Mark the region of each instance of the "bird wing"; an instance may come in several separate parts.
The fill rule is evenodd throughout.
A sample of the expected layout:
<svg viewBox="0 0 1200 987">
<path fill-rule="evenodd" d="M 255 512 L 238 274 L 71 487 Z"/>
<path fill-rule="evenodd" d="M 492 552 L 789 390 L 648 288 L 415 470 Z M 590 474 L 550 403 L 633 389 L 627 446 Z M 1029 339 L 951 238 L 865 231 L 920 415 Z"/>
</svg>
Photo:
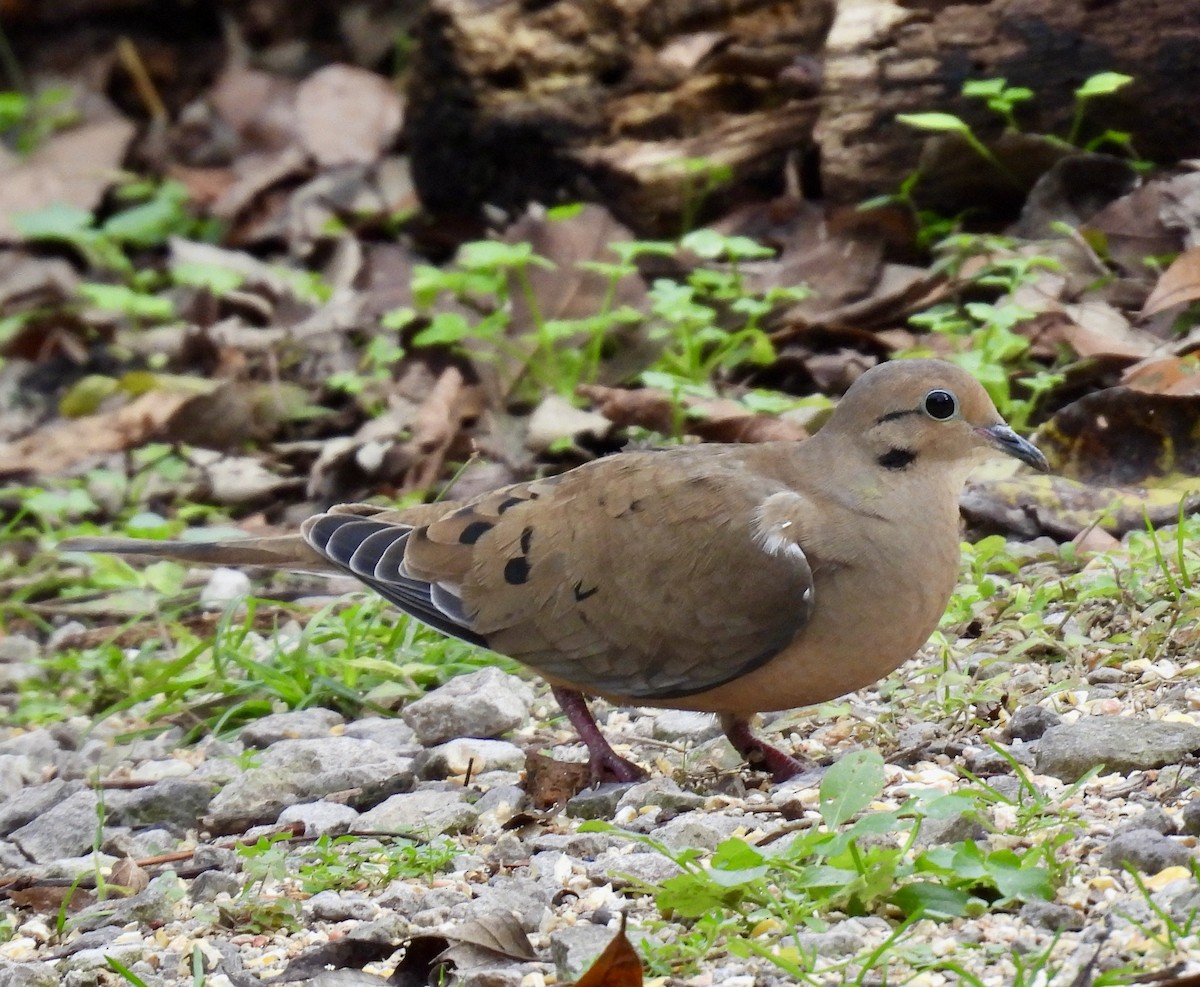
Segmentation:
<svg viewBox="0 0 1200 987">
<path fill-rule="evenodd" d="M 804 498 L 752 470 L 738 452 L 711 446 L 712 452 L 695 449 L 628 454 L 601 460 L 558 477 L 514 485 L 447 509 L 433 520 L 400 512 L 369 514 L 328 513 L 306 521 L 303 532 L 312 548 L 355 575 L 404 610 L 444 632 L 514 657 L 555 681 L 610 696 L 647 700 L 676 698 L 712 689 L 765 663 L 795 636 L 812 609 L 812 574 L 802 549 Z"/>
</svg>

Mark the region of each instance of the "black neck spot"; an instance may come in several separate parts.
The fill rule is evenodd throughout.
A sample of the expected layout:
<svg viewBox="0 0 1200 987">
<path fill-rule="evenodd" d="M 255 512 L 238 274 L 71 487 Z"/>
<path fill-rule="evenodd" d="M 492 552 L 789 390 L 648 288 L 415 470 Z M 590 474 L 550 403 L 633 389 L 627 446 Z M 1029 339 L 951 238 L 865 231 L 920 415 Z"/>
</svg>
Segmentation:
<svg viewBox="0 0 1200 987">
<path fill-rule="evenodd" d="M 878 457 L 877 461 L 880 466 L 890 470 L 902 470 L 909 466 L 917 457 L 917 453 L 912 450 L 900 448 L 892 448 Z"/>
</svg>

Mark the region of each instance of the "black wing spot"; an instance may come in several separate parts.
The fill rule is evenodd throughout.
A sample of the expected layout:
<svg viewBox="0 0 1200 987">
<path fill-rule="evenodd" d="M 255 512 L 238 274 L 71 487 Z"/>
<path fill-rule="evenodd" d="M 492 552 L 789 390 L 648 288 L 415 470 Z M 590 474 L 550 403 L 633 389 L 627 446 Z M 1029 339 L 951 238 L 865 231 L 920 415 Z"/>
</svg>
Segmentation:
<svg viewBox="0 0 1200 987">
<path fill-rule="evenodd" d="M 479 520 L 470 523 L 463 528 L 459 535 L 459 539 L 460 544 L 469 545 L 475 544 L 481 537 L 493 528 L 493 524 L 485 520 Z"/>
<path fill-rule="evenodd" d="M 532 526 L 524 528 L 520 537 L 520 549 L 524 555 L 529 555 L 533 531 Z"/>
<path fill-rule="evenodd" d="M 577 602 L 582 602 L 594 595 L 598 592 L 599 586 L 593 586 L 592 588 L 585 590 L 582 587 L 582 581 L 578 581 L 574 587 L 574 597 Z"/>
<path fill-rule="evenodd" d="M 521 585 L 527 582 L 530 574 L 530 565 L 528 559 L 522 555 L 511 559 L 506 563 L 503 573 L 505 581 L 511 585 Z"/>
<path fill-rule="evenodd" d="M 507 498 L 498 505 L 496 509 L 498 514 L 502 514 L 511 508 L 517 505 L 525 502 L 526 498 L 516 496 L 512 496 Z"/>
<path fill-rule="evenodd" d="M 909 466 L 917 457 L 916 451 L 900 448 L 893 448 L 878 457 L 877 461 L 880 466 L 890 470 L 902 470 Z"/>
</svg>

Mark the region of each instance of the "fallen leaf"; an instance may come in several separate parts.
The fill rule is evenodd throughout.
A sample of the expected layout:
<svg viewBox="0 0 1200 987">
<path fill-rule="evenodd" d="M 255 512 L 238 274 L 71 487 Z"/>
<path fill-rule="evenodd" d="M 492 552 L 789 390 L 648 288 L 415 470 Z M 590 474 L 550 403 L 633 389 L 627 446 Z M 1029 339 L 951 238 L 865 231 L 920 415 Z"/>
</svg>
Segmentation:
<svg viewBox="0 0 1200 987">
<path fill-rule="evenodd" d="M 501 913 L 490 913 L 457 926 L 446 933 L 447 937 L 515 960 L 532 961 L 537 959 L 537 954 L 519 922 L 514 916 Z"/>
<path fill-rule="evenodd" d="M 546 809 L 563 804 L 588 786 L 590 779 L 590 771 L 587 763 L 559 761 L 542 754 L 530 751 L 526 753 L 525 771 L 526 775 L 526 791 L 531 802 L 535 808 Z"/>
<path fill-rule="evenodd" d="M 149 874 L 131 858 L 125 857 L 117 860 L 111 868 L 107 883 L 109 892 L 117 891 L 122 896 L 134 895 L 145 889 L 149 883 Z"/>
<path fill-rule="evenodd" d="M 30 909 L 41 914 L 54 914 L 61 910 L 65 901 L 67 913 L 75 913 L 95 903 L 95 895 L 89 890 L 77 887 L 59 886 L 35 886 L 21 890 L 12 890 L 6 893 L 8 898 L 17 907 Z"/>
<path fill-rule="evenodd" d="M 1126 386 L 1146 393 L 1183 395 L 1200 394 L 1200 366 L 1194 353 L 1186 357 L 1165 356 L 1146 359 L 1128 368 L 1122 376 L 1121 383 Z"/>
<path fill-rule="evenodd" d="M 0 238 L 12 240 L 21 238 L 12 221 L 13 215 L 33 213 L 49 207 L 70 207 L 90 211 L 94 210 L 107 190 L 116 180 L 128 146 L 135 133 L 135 126 L 125 119 L 112 119 L 83 125 L 60 133 L 45 141 L 35 152 L 15 165 L 0 170 Z"/>
<path fill-rule="evenodd" d="M 622 427 L 634 425 L 670 435 L 680 428 L 707 441 L 749 443 L 771 441 L 796 441 L 809 437 L 804 429 L 778 416 L 753 413 L 733 400 L 684 396 L 678 403 L 666 392 L 651 388 L 635 389 L 614 388 L 586 384 L 578 389 L 579 393 L 593 401 L 601 414 Z"/>
<path fill-rule="evenodd" d="M 642 987 L 644 972 L 640 958 L 626 937 L 626 914 L 622 911 L 620 929 L 605 949 L 573 987 Z"/>
<path fill-rule="evenodd" d="M 323 168 L 349 164 L 369 164 L 377 160 L 398 135 L 403 119 L 403 105 L 397 89 L 377 73 L 347 65 L 335 64 L 320 69 L 301 83 L 297 91 L 295 108 L 299 138 L 304 146 Z"/>
<path fill-rule="evenodd" d="M 1147 300 L 1140 314 L 1145 318 L 1169 308 L 1200 299 L 1200 247 L 1193 247 L 1179 255 L 1162 274 Z"/>
</svg>

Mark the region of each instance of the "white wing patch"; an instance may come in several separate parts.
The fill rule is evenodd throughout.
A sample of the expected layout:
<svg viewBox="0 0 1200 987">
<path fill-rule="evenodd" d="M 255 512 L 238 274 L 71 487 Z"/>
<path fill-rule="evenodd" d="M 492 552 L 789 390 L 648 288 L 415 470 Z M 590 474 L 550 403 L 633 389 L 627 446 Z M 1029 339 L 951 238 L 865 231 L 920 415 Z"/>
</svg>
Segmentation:
<svg viewBox="0 0 1200 987">
<path fill-rule="evenodd" d="M 807 558 L 798 541 L 801 535 L 801 526 L 795 521 L 795 517 L 806 503 L 803 498 L 793 492 L 780 492 L 767 497 L 755 511 L 752 528 L 755 539 L 762 550 L 769 555 L 790 559 L 807 567 Z"/>
</svg>

